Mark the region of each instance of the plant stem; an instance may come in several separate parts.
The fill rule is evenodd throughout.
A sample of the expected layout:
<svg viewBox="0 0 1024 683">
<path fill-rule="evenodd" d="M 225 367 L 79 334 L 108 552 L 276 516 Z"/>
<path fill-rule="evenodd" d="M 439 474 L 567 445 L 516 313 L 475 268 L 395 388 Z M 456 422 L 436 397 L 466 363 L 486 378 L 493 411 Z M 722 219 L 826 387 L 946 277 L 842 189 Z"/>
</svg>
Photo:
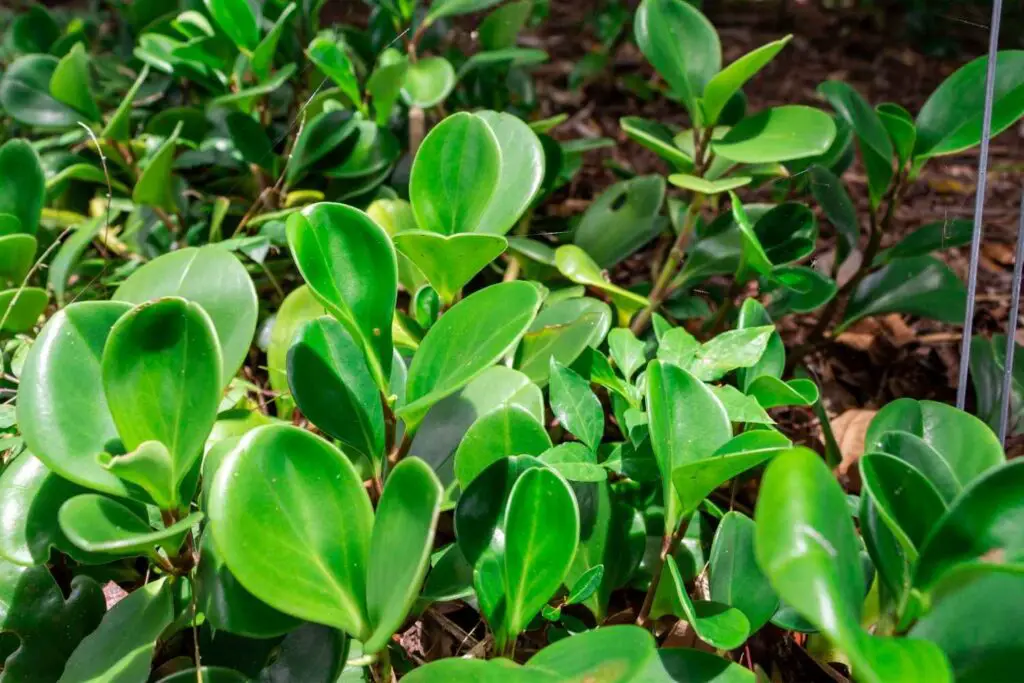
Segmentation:
<svg viewBox="0 0 1024 683">
<path fill-rule="evenodd" d="M 635 623 L 640 626 L 646 625 L 661 578 L 667 558 L 674 553 L 685 534 L 691 517 L 685 517 L 680 522 L 672 536 L 666 535 L 663 539 L 662 547 L 658 562 L 653 571 L 650 585 Z"/>
<path fill-rule="evenodd" d="M 704 195 L 696 193 L 688 208 L 684 218 L 684 222 L 677 237 L 670 250 L 666 262 L 659 272 L 658 278 L 648 298 L 650 302 L 634 319 L 630 327 L 631 331 L 638 336 L 645 331 L 650 322 L 652 315 L 661 305 L 668 294 L 671 283 L 681 265 L 699 213 L 700 208 L 704 200 Z"/>
<path fill-rule="evenodd" d="M 741 288 L 741 283 L 734 278 L 730 285 L 723 301 L 716 311 L 714 317 L 705 324 L 703 329 L 707 331 L 709 337 L 714 337 L 721 331 L 728 318 L 729 313 L 735 308 L 735 298 L 739 295 Z"/>
<path fill-rule="evenodd" d="M 377 659 L 372 668 L 375 680 L 381 683 L 391 683 L 394 679 L 394 674 L 390 658 L 390 654 L 386 645 L 378 654 Z"/>
</svg>

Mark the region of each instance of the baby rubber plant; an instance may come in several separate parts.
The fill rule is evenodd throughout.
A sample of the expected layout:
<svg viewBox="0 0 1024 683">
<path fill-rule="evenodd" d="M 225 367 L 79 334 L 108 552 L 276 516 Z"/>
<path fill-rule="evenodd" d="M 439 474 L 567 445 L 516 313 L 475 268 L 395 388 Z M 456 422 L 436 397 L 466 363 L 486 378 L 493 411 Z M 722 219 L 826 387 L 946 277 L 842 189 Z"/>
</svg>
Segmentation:
<svg viewBox="0 0 1024 683">
<path fill-rule="evenodd" d="M 785 173 L 779 163 L 822 155 L 831 147 L 837 130 L 830 116 L 816 109 L 799 105 L 785 105 L 746 115 L 741 87 L 770 61 L 788 43 L 788 37 L 765 45 L 723 68 L 720 42 L 715 29 L 699 10 L 683 0 L 644 0 L 637 9 L 634 26 L 637 45 L 689 115 L 691 128 L 677 133 L 659 123 L 632 118 L 623 119 L 622 124 L 627 134 L 668 161 L 675 171 L 668 181 L 690 193 L 676 225 L 675 235 L 670 235 L 662 249 L 648 301 L 632 321 L 632 330 L 638 334 L 646 330 L 653 314 L 681 283 L 676 280 L 705 205 L 717 206 L 719 195 L 751 184 L 757 178 Z"/>
<path fill-rule="evenodd" d="M 952 270 L 929 253 L 970 243 L 972 227 L 969 221 L 947 219 L 926 224 L 890 246 L 884 247 L 886 235 L 894 230 L 897 211 L 907 191 L 930 159 L 971 149 L 981 142 L 982 122 L 973 109 L 984 101 L 984 76 L 989 58 L 983 57 L 964 65 L 937 87 L 915 117 L 895 103 L 884 103 L 872 108 L 856 90 L 844 83 L 828 80 L 817 89 L 852 130 L 868 180 L 867 240 L 861 248 L 863 223 L 845 186 L 837 175 L 821 165 L 810 166 L 810 191 L 835 230 L 836 244 L 828 276 L 835 280 L 844 264 L 856 264 L 832 296 L 818 303 L 824 306 L 805 346 L 794 353 L 795 361 L 823 342 L 827 333 L 834 337 L 864 317 L 889 313 L 911 314 L 955 324 L 962 322 L 966 298 L 966 289 Z M 1024 102 L 1019 94 L 1024 91 L 1024 51 L 1002 51 L 997 54 L 993 135 L 1013 126 L 1024 114 Z"/>
<path fill-rule="evenodd" d="M 38 247 L 36 235 L 46 197 L 45 179 L 38 155 L 26 140 L 13 139 L 0 146 L 0 335 L 25 332 L 33 328 L 49 303 L 49 295 L 44 288 L 30 286 Z"/>
</svg>

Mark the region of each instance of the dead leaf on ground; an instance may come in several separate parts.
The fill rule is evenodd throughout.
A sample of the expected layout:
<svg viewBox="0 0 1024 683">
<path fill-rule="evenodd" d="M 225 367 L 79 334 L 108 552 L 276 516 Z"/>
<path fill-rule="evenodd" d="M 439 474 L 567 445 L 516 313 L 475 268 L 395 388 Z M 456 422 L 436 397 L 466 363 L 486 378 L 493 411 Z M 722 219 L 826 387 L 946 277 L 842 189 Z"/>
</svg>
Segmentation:
<svg viewBox="0 0 1024 683">
<path fill-rule="evenodd" d="M 866 432 L 871 421 L 878 411 L 857 408 L 848 410 L 835 419 L 831 421 L 832 430 L 841 453 L 842 459 L 837 469 L 837 473 L 841 476 L 848 476 L 851 468 L 855 466 L 860 457 L 864 453 Z"/>
<path fill-rule="evenodd" d="M 1013 248 L 1009 245 L 997 242 L 987 242 L 982 245 L 982 253 L 991 260 L 1003 266 L 1009 266 L 1013 264 L 1015 256 Z"/>
<path fill-rule="evenodd" d="M 879 322 L 873 318 L 866 318 L 859 321 L 836 337 L 836 341 L 844 345 L 862 352 L 867 352 L 873 345 L 877 337 L 882 331 Z"/>
<path fill-rule="evenodd" d="M 901 315 L 895 313 L 882 317 L 881 322 L 888 333 L 887 338 L 897 347 L 901 347 L 915 340 L 916 334 L 914 330 L 906 323 Z"/>
</svg>

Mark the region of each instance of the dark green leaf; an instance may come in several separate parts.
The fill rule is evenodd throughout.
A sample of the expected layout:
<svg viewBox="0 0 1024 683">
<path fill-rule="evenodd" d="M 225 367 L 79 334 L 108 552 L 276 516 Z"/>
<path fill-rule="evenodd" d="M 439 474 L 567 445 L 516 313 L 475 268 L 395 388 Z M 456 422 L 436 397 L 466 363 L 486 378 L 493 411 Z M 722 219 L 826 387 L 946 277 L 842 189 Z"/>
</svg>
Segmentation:
<svg viewBox="0 0 1024 683">
<path fill-rule="evenodd" d="M 755 523 L 749 518 L 733 510 L 723 517 L 716 532 L 710 555 L 710 596 L 712 600 L 740 609 L 748 618 L 751 633 L 755 633 L 767 623 L 778 607 L 779 601 L 756 561 L 754 550 Z"/>
<path fill-rule="evenodd" d="M 950 323 L 961 323 L 966 305 L 966 289 L 955 273 L 944 263 L 927 255 L 893 260 L 879 270 L 872 273 L 862 280 L 851 295 L 843 321 L 835 333 L 845 330 L 860 318 L 887 313 L 901 313 L 921 316 Z"/>
<path fill-rule="evenodd" d="M 604 431 L 604 414 L 600 403 L 590 388 L 589 382 L 570 369 L 561 364 L 552 356 L 550 364 L 551 372 L 549 379 L 550 402 L 555 416 L 563 427 L 592 449 L 596 449 L 600 442 Z"/>
<path fill-rule="evenodd" d="M 58 63 L 57 58 L 42 54 L 33 54 L 18 58 L 6 70 L 0 80 L 0 106 L 7 114 L 24 125 L 52 128 L 62 128 L 74 126 L 82 116 L 66 105 L 53 98 L 50 94 L 50 81 Z"/>
<path fill-rule="evenodd" d="M 27 141 L 19 139 L 7 141 L 0 149 L 0 214 L 8 214 L 17 218 L 20 223 L 20 231 L 33 235 L 37 232 L 42 209 L 46 200 L 45 178 L 38 155 Z"/>
<path fill-rule="evenodd" d="M 876 263 L 887 263 L 900 258 L 923 256 L 934 251 L 963 246 L 970 243 L 973 231 L 973 222 L 965 219 L 952 219 L 929 223 L 908 234 L 893 246 L 880 252 L 876 259 Z"/>
<path fill-rule="evenodd" d="M 612 185 L 599 196 L 587 209 L 574 233 L 573 243 L 591 256 L 600 268 L 610 268 L 634 253 L 662 231 L 662 223 L 659 217 L 665 194 L 665 182 L 661 176 L 650 175 L 638 177 Z"/>
</svg>

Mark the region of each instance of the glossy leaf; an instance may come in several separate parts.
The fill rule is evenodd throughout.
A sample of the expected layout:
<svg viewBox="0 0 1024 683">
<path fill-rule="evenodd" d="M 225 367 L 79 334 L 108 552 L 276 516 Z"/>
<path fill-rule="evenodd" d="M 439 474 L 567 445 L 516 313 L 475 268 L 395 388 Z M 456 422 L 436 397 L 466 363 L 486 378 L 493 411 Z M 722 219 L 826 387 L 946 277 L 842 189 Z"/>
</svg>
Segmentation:
<svg viewBox="0 0 1024 683">
<path fill-rule="evenodd" d="M 345 51 L 343 46 L 329 38 L 320 36 L 314 39 L 306 50 L 310 60 L 327 76 L 337 85 L 343 95 L 354 105 L 358 107 L 362 101 L 359 83 L 352 63 Z"/>
<path fill-rule="evenodd" d="M 551 361 L 551 373 L 549 379 L 550 402 L 555 416 L 563 427 L 592 449 L 596 449 L 601 440 L 604 430 L 604 414 L 600 403 L 590 388 L 589 382 L 570 369 L 561 364 L 552 356 Z"/>
<path fill-rule="evenodd" d="M 668 181 L 677 187 L 697 193 L 707 195 L 721 194 L 750 184 L 753 179 L 747 176 L 740 176 L 711 180 L 688 174 L 671 174 Z"/>
<path fill-rule="evenodd" d="M 100 464 L 96 456 L 118 441 L 119 437 L 103 391 L 101 372 L 102 352 L 112 326 L 131 306 L 121 302 L 81 302 L 70 305 L 53 316 L 44 328 L 28 353 L 21 376 L 18 398 L 18 422 L 29 449 L 53 472 L 85 487 L 121 496 L 128 496 L 128 490 L 124 483 Z M 72 376 L 65 371 L 68 367 L 76 369 Z"/>
<path fill-rule="evenodd" d="M 324 166 L 347 162 L 356 148 L 359 140 L 358 127 L 358 119 L 349 111 L 342 109 L 330 109 L 322 112 L 314 117 L 304 126 L 295 143 L 286 170 L 286 182 L 290 185 L 296 183 L 308 172 L 320 165 Z M 332 202 L 325 206 L 333 206 Z"/>
<path fill-rule="evenodd" d="M 259 599 L 287 614 L 334 626 L 361 639 L 369 638 L 371 630 L 365 599 L 366 571 L 369 561 L 373 513 L 368 497 L 350 460 L 328 442 L 293 426 L 271 425 L 252 430 L 221 464 L 212 482 L 208 513 L 214 540 L 227 565 L 239 582 Z"/>
<path fill-rule="evenodd" d="M 921 548 L 914 576 L 914 585 L 923 589 L 931 588 L 943 573 L 958 565 L 976 561 L 1020 565 L 1024 559 L 1024 549 L 1019 532 L 1021 521 L 1024 517 L 1024 503 L 1018 494 L 1024 478 L 1024 461 L 1012 461 L 983 475 L 972 483 L 937 522 Z"/>
<path fill-rule="evenodd" d="M 764 352 L 770 337 L 775 331 L 773 326 L 757 327 L 727 331 L 702 344 L 696 351 L 692 361 L 687 369 L 698 378 L 705 381 L 712 381 L 737 368 L 753 366 L 761 357 Z"/>
<path fill-rule="evenodd" d="M 30 54 L 16 59 L 5 71 L 0 81 L 0 105 L 7 114 L 23 125 L 53 128 L 62 128 L 75 126 L 82 116 L 66 105 L 53 98 L 50 93 L 50 82 L 59 60 L 49 55 L 41 54 Z"/>
<path fill-rule="evenodd" d="M 561 585 L 575 553 L 579 534 L 579 511 L 571 490 L 563 479 L 549 469 L 535 468 L 523 473 L 512 488 L 505 517 L 504 577 L 507 598 L 506 623 L 508 633 L 513 636 L 521 632 Z"/>
<path fill-rule="evenodd" d="M 507 233 L 517 222 L 529 206 L 540 189 L 544 178 L 545 154 L 540 140 L 527 124 L 517 117 L 510 114 L 491 111 L 481 111 L 474 114 L 491 128 L 499 147 L 501 158 L 499 180 L 492 193 L 487 209 L 479 220 L 479 231 L 501 235 Z"/>
<path fill-rule="evenodd" d="M 648 175 L 617 183 L 605 190 L 587 209 L 573 235 L 573 243 L 587 253 L 602 268 L 610 268 L 634 253 L 661 232 L 663 225 L 659 217 L 665 194 L 665 182 L 661 176 Z"/>
<path fill-rule="evenodd" d="M 844 320 L 838 331 L 845 329 L 861 318 L 888 313 L 901 313 L 921 316 L 950 323 L 962 323 L 966 302 L 966 290 L 960 279 L 947 265 L 928 255 L 895 260 L 864 278 L 853 291 L 846 309 Z"/>
<path fill-rule="evenodd" d="M 748 395 L 754 397 L 763 408 L 768 409 L 776 407 L 795 405 L 802 406 L 809 406 L 817 403 L 819 396 L 819 391 L 816 384 L 812 380 L 802 379 L 796 379 L 785 382 L 772 376 L 763 376 L 756 379 L 748 389 Z"/>
<path fill-rule="evenodd" d="M 372 653 L 386 646 L 394 632 L 401 626 L 420 591 L 427 570 L 443 493 L 442 486 L 428 465 L 418 458 L 406 458 L 390 471 L 378 506 L 372 534 L 366 583 L 366 603 L 368 616 L 373 626 L 373 633 L 363 644 L 364 651 Z"/>
<path fill-rule="evenodd" d="M 381 59 L 379 65 L 371 74 L 367 80 L 365 88 L 371 99 L 374 110 L 374 122 L 378 126 L 385 126 L 389 120 L 393 107 L 399 96 L 406 79 L 409 66 L 408 60 L 399 56 L 395 62 L 386 63 Z"/>
<path fill-rule="evenodd" d="M 815 200 L 821 207 L 827 219 L 835 228 L 838 239 L 838 248 L 836 259 L 841 263 L 851 253 L 857 250 L 860 237 L 860 226 L 854 205 L 841 179 L 830 170 L 822 166 L 816 164 L 810 167 L 810 190 Z"/>
<path fill-rule="evenodd" d="M 685 513 L 693 509 L 699 501 L 681 501 L 673 488 L 672 475 L 681 466 L 707 459 L 732 437 L 732 427 L 725 409 L 707 385 L 683 369 L 662 361 L 652 361 L 648 366 L 646 399 L 652 443 L 663 479 L 665 507 L 665 528 L 670 534 Z"/>
<path fill-rule="evenodd" d="M 182 299 L 170 298 L 141 305 L 121 317 L 113 326 L 103 351 L 102 364 L 103 385 L 110 411 L 125 449 L 133 451 L 149 441 L 161 442 L 168 452 L 172 488 L 177 486 L 201 455 L 203 446 L 215 420 L 221 392 L 222 361 L 212 321 L 199 305 Z"/>
<path fill-rule="evenodd" d="M 120 680 L 146 680 L 150 671 L 150 664 L 157 640 L 164 629 L 174 619 L 172 587 L 168 579 L 164 578 L 142 586 L 122 600 L 104 616 L 97 629 L 85 638 L 73 652 L 58 683 L 85 683 L 89 681 Z"/>
<path fill-rule="evenodd" d="M 0 291 L 0 316 L 4 321 L 2 330 L 18 333 L 28 331 L 37 324 L 49 301 L 48 293 L 43 289 L 32 287 L 23 288 Z"/>
<path fill-rule="evenodd" d="M 754 633 L 767 623 L 778 608 L 779 600 L 757 563 L 754 550 L 755 522 L 738 512 L 730 511 L 723 517 L 716 532 L 710 555 L 710 599 L 736 608 L 744 613 L 750 623 L 750 632 Z"/>
<path fill-rule="evenodd" d="M 924 256 L 930 252 L 963 246 L 970 243 L 973 231 L 973 222 L 965 219 L 951 219 L 929 223 L 908 234 L 893 246 L 880 252 L 876 260 L 880 263 L 885 263 L 901 258 Z"/>
<path fill-rule="evenodd" d="M 0 281 L 5 280 L 12 285 L 20 286 L 25 277 L 31 269 L 34 261 L 37 247 L 37 242 L 34 236 L 27 234 L 16 234 L 0 236 Z"/>
<path fill-rule="evenodd" d="M 700 116 L 698 100 L 711 80 L 721 70 L 721 46 L 715 29 L 699 10 L 683 0 L 644 0 L 637 9 L 634 24 L 636 42 L 642 53 L 685 105 L 693 118 Z"/>
<path fill-rule="evenodd" d="M 701 105 L 706 125 L 714 125 L 731 99 L 745 84 L 768 64 L 790 40 L 791 36 L 786 37 L 766 44 L 747 53 L 713 76 L 704 89 Z"/>
<path fill-rule="evenodd" d="M 333 318 L 325 316 L 304 324 L 298 329 L 288 353 L 288 378 L 293 398 L 303 414 L 319 428 L 339 441 L 348 454 L 360 454 L 375 463 L 381 458 L 385 447 L 384 420 L 380 394 L 369 371 L 362 350 L 343 325 Z"/>
<path fill-rule="evenodd" d="M 467 431 L 455 454 L 455 475 L 461 487 L 464 491 L 471 481 L 492 463 L 505 457 L 517 455 L 539 455 L 551 448 L 551 441 L 542 424 L 525 408 L 513 404 L 495 410 L 477 420 Z"/>
<path fill-rule="evenodd" d="M 628 116 L 620 119 L 620 126 L 629 138 L 653 152 L 670 163 L 673 168 L 681 171 L 693 169 L 693 159 L 677 146 L 674 142 L 674 132 L 663 123 L 634 116 Z"/>
<path fill-rule="evenodd" d="M 411 230 L 396 234 L 393 238 L 395 248 L 411 262 L 424 275 L 446 304 L 450 305 L 465 285 L 507 248 L 507 242 L 502 236 L 479 234 L 462 234 L 446 235 L 420 230 Z"/>
<path fill-rule="evenodd" d="M 394 249 L 386 232 L 364 213 L 346 205 L 331 203 L 317 203 L 288 218 L 287 232 L 289 245 L 296 263 L 315 297 L 349 332 L 363 348 L 370 371 L 381 391 L 386 388 L 393 354 L 392 329 L 397 293 L 397 264 Z"/>
<path fill-rule="evenodd" d="M 426 20 L 429 24 L 441 18 L 471 13 L 481 11 L 498 4 L 501 0 L 435 0 L 431 3 Z"/>
<path fill-rule="evenodd" d="M 409 64 L 405 72 L 404 83 L 400 93 L 408 105 L 426 109 L 442 103 L 450 94 L 457 82 L 457 78 L 454 68 L 449 61 L 441 57 L 428 57 Z"/>
<path fill-rule="evenodd" d="M 54 99 L 71 107 L 82 114 L 90 121 L 100 121 L 100 112 L 90 87 L 89 60 L 82 43 L 76 43 L 69 52 L 60 59 L 50 80 L 50 91 Z"/>
<path fill-rule="evenodd" d="M 0 146 L 0 214 L 8 214 L 17 218 L 20 223 L 20 231 L 33 235 L 37 232 L 41 213 L 46 199 L 45 177 L 38 154 L 26 140 L 12 139 Z M 22 279 L 12 275 L 11 279 L 18 280 Z"/>
<path fill-rule="evenodd" d="M 935 524 L 946 511 L 946 505 L 935 488 L 921 472 L 898 457 L 882 453 L 866 453 L 859 461 L 860 473 L 865 491 L 870 494 L 883 520 L 900 543 L 911 562 L 916 559 L 917 553 Z"/>
<path fill-rule="evenodd" d="M 765 424 L 774 424 L 774 420 L 768 415 L 755 397 L 744 394 L 732 385 L 712 386 L 712 391 L 725 408 L 731 422 L 736 423 Z"/>
<path fill-rule="evenodd" d="M 975 59 L 959 69 L 942 83 L 932 94 L 921 109 L 915 122 L 918 133 L 913 156 L 918 159 L 958 152 L 980 144 L 982 128 L 982 107 L 985 97 L 985 83 L 988 60 L 986 56 Z M 1024 50 L 1006 50 L 997 54 L 995 88 L 992 115 L 992 135 L 997 135 L 1018 120 L 1024 111 Z"/>
<path fill-rule="evenodd" d="M 754 164 L 780 162 L 820 155 L 828 150 L 836 135 L 836 128 L 831 118 L 822 111 L 802 105 L 785 105 L 765 110 L 742 120 L 720 139 L 712 142 L 711 149 L 718 155 L 736 162 Z"/>
<path fill-rule="evenodd" d="M 447 234 L 487 229 L 481 222 L 487 212 L 501 177 L 502 163 L 500 147 L 493 130 L 483 118 L 467 113 L 459 113 L 445 119 L 428 134 L 417 153 L 412 167 L 410 181 L 410 198 L 417 222 L 421 229 Z"/>
<path fill-rule="evenodd" d="M 96 494 L 83 494 L 69 500 L 61 506 L 58 516 L 61 529 L 70 541 L 83 550 L 90 553 L 103 553 L 115 556 L 127 556 L 149 554 L 157 547 L 163 548 L 168 554 L 176 554 L 188 532 L 203 519 L 203 513 L 196 512 L 165 528 L 156 530 L 129 508 L 114 499 Z"/>
<path fill-rule="evenodd" d="M 656 667 L 652 666 L 651 671 L 657 671 L 667 677 L 667 681 L 682 683 L 686 681 L 712 681 L 716 683 L 755 683 L 756 679 L 755 674 L 748 669 L 736 663 L 710 653 L 689 647 L 685 648 L 658 648 L 659 660 Z"/>
<path fill-rule="evenodd" d="M 516 352 L 515 366 L 541 386 L 549 379 L 551 358 L 564 365 L 570 365 L 589 349 L 600 345 L 612 324 L 612 314 L 607 304 L 596 299 L 584 297 L 554 302 L 540 311 Z"/>
<path fill-rule="evenodd" d="M 625 328 L 617 328 L 610 331 L 607 337 L 610 353 L 616 364 L 620 369 L 627 381 L 642 367 L 646 364 L 647 360 L 644 343 L 637 339 L 631 331 Z"/>
<path fill-rule="evenodd" d="M 649 303 L 645 297 L 611 283 L 602 275 L 601 268 L 584 250 L 575 245 L 563 245 L 556 250 L 555 257 L 558 270 L 571 281 L 607 292 L 612 301 L 622 316 L 628 318 L 645 307 Z"/>
<path fill-rule="evenodd" d="M 260 30 L 257 18 L 247 0 L 204 0 L 204 4 L 219 27 L 240 49 L 249 50 L 255 49 L 259 41 Z"/>
<path fill-rule="evenodd" d="M 270 341 L 267 351 L 267 366 L 271 389 L 274 390 L 278 416 L 286 419 L 290 416 L 295 405 L 294 400 L 290 395 L 287 370 L 287 356 L 293 340 L 299 329 L 306 323 L 327 314 L 325 307 L 316 300 L 308 286 L 302 285 L 288 294 L 280 305 L 270 333 Z"/>
<path fill-rule="evenodd" d="M 406 403 L 397 413 L 411 426 L 417 426 L 431 406 L 461 388 L 512 350 L 534 319 L 541 302 L 538 290 L 527 282 L 509 282 L 488 287 L 470 295 L 451 308 L 427 333 L 409 368 Z"/>
<path fill-rule="evenodd" d="M 898 162 L 901 166 L 910 162 L 916 142 L 917 131 L 912 117 L 902 106 L 891 103 L 878 104 L 875 109 L 892 142 Z"/>
<path fill-rule="evenodd" d="M 172 175 L 175 153 L 182 127 L 180 122 L 172 133 L 157 150 L 150 159 L 136 182 L 132 194 L 132 200 L 136 203 L 156 207 L 163 210 L 172 212 L 176 210 L 175 184 Z"/>
<path fill-rule="evenodd" d="M 280 38 L 291 19 L 297 8 L 296 4 L 290 1 L 280 13 L 271 28 L 254 49 L 250 58 L 250 63 L 257 78 L 263 82 L 269 79 L 275 56 Z"/>
<path fill-rule="evenodd" d="M 827 81 L 818 86 L 818 90 L 830 103 L 839 115 L 851 126 L 859 141 L 862 155 L 867 172 L 872 205 L 876 207 L 887 188 L 894 174 L 893 166 L 894 150 L 887 131 L 878 114 L 853 87 L 846 83 L 838 81 Z"/>
<path fill-rule="evenodd" d="M 685 584 L 674 556 L 670 555 L 666 559 L 667 577 L 665 577 L 666 583 L 671 585 L 674 590 L 674 596 L 680 616 L 690 623 L 699 638 L 714 647 L 724 649 L 734 649 L 743 644 L 750 634 L 750 624 L 743 612 L 738 609 L 711 601 L 692 601 L 687 593 Z"/>
<path fill-rule="evenodd" d="M 658 662 L 658 651 L 653 637 L 645 630 L 634 625 L 613 625 L 586 632 L 574 637 L 563 639 L 544 648 L 531 657 L 525 668 L 535 673 L 547 673 L 561 681 L 577 683 L 623 683 L 646 680 L 647 669 Z"/>
<path fill-rule="evenodd" d="M 415 668 L 403 679 L 411 683 L 442 683 L 455 680 L 471 680 L 475 683 L 553 683 L 561 679 L 522 667 L 504 659 L 484 660 L 478 659 L 448 658 L 431 662 L 424 666 Z"/>
</svg>

